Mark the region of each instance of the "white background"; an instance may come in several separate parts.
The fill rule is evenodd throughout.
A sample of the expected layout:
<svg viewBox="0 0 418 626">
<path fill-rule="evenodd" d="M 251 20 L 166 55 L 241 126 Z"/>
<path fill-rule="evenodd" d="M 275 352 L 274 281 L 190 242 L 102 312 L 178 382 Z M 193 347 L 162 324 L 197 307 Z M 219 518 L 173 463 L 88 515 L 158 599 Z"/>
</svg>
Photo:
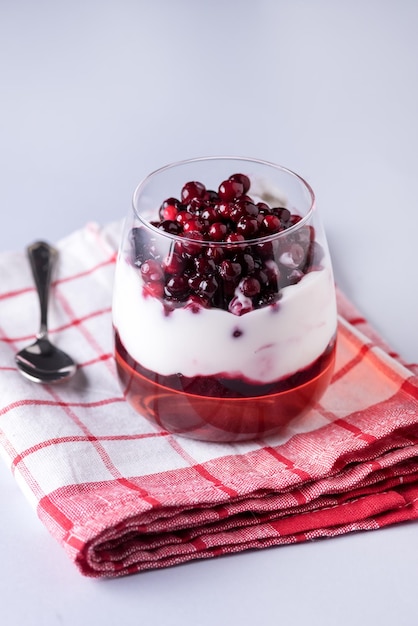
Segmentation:
<svg viewBox="0 0 418 626">
<path fill-rule="evenodd" d="M 72 0 L 0 0 L 0 251 L 21 250 L 37 237 L 55 241 L 92 220 L 102 224 L 125 217 L 135 185 L 152 170 L 177 159 L 218 154 L 242 155 L 275 161 L 302 174 L 314 188 L 329 240 L 337 282 L 397 351 L 410 361 L 418 362 L 417 200 L 418 162 L 418 3 L 414 0 L 240 0 Z M 28 624 L 146 624 L 152 626 L 224 624 L 389 625 L 416 625 L 418 614 L 414 600 L 418 575 L 418 525 L 406 524 L 375 532 L 199 562 L 113 581 L 93 581 L 82 578 L 30 509 L 7 470 L 0 468 L 1 623 L 20 626 Z"/>
</svg>

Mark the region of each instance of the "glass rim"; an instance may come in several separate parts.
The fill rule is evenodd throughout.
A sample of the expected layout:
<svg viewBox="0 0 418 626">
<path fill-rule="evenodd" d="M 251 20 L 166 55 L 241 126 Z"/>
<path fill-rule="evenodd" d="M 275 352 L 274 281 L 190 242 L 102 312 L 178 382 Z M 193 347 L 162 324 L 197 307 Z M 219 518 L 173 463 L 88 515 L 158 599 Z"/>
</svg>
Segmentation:
<svg viewBox="0 0 418 626">
<path fill-rule="evenodd" d="M 316 208 L 316 199 L 314 191 L 308 182 L 301 176 L 292 170 L 288 168 L 270 161 L 256 158 L 239 156 L 215 156 L 217 155 L 191 158 L 172 162 L 154 170 L 142 179 L 135 189 L 132 198 L 132 207 L 135 215 L 144 226 L 160 236 L 166 237 L 171 241 L 192 243 L 210 247 L 214 246 L 230 248 L 246 246 L 270 242 L 296 232 L 305 225 L 311 218 Z M 281 231 L 260 237 L 239 241 L 229 242 L 225 241 L 192 239 L 186 236 L 169 233 L 153 225 L 150 221 L 139 214 L 135 205 L 135 201 L 145 185 L 150 179 L 163 172 L 180 166 L 207 161 L 238 161 L 258 164 L 270 167 L 286 174 L 293 178 L 298 180 L 307 191 L 310 198 L 310 204 L 308 212 L 297 223 L 290 227 Z"/>
</svg>

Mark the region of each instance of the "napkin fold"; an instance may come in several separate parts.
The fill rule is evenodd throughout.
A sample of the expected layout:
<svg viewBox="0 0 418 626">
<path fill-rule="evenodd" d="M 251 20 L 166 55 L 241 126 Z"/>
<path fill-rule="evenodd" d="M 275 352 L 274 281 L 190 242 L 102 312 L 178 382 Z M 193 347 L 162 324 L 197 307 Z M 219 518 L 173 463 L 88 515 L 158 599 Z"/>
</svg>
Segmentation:
<svg viewBox="0 0 418 626">
<path fill-rule="evenodd" d="M 252 442 L 228 444 L 207 443 L 180 438 L 157 428 L 135 413 L 125 401 L 118 383 L 113 358 L 111 308 L 113 274 L 121 225 L 117 223 L 102 228 L 92 223 L 57 243 L 59 259 L 49 306 L 50 339 L 73 356 L 79 365 L 75 377 L 63 385 L 45 386 L 29 382 L 17 372 L 13 354 L 33 338 L 39 319 L 37 299 L 25 252 L 0 254 L 0 451 L 26 496 L 51 534 L 58 540 L 84 576 L 111 577 L 240 551 L 335 536 L 353 531 L 369 530 L 418 517 L 418 367 L 405 365 L 386 345 L 342 293 L 338 293 L 339 321 L 336 371 L 328 391 L 310 414 L 292 423 L 282 435 Z"/>
</svg>

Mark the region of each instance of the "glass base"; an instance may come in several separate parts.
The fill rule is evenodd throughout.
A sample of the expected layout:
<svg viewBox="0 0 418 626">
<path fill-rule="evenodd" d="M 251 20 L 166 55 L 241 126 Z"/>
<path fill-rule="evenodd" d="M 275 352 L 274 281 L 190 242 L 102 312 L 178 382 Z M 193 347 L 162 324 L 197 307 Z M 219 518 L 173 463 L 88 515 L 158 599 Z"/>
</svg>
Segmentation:
<svg viewBox="0 0 418 626">
<path fill-rule="evenodd" d="M 335 341 L 333 341 L 321 357 L 309 367 L 296 375 L 277 383 L 276 390 L 264 395 L 242 395 L 245 391 L 245 384 L 241 384 L 241 397 L 216 396 L 202 395 L 169 387 L 162 383 L 159 376 L 144 369 L 132 359 L 116 336 L 115 358 L 119 377 L 125 397 L 136 411 L 161 428 L 172 433 L 195 439 L 217 442 L 229 442 L 247 440 L 263 437 L 278 433 L 294 419 L 307 412 L 320 398 L 330 382 L 334 368 L 335 356 Z M 214 377 L 206 377 L 219 387 L 219 380 Z M 250 385 L 251 389 L 253 394 L 254 385 Z M 190 383 L 186 386 L 190 389 Z"/>
</svg>

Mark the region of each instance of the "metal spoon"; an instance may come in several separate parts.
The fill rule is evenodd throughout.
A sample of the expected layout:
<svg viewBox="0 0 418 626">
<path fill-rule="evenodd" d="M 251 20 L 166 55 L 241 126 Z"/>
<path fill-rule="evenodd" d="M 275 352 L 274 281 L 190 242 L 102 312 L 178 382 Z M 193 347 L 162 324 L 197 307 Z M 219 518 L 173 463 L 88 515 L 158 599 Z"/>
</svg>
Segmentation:
<svg viewBox="0 0 418 626">
<path fill-rule="evenodd" d="M 40 383 L 54 383 L 68 378 L 76 372 L 76 365 L 71 357 L 53 345 L 48 339 L 47 317 L 48 301 L 52 271 L 57 255 L 57 250 L 41 240 L 29 246 L 27 251 L 40 302 L 40 326 L 36 341 L 16 354 L 15 361 L 20 371 L 24 376 L 32 381 Z"/>
</svg>

